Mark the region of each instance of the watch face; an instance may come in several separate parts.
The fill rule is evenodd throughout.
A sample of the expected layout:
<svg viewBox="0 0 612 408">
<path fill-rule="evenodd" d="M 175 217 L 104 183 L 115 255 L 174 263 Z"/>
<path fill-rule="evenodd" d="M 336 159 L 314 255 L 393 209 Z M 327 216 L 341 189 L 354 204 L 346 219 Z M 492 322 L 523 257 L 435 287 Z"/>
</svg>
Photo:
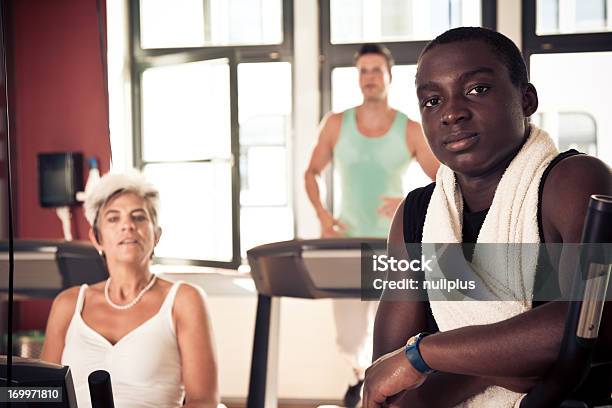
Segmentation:
<svg viewBox="0 0 612 408">
<path fill-rule="evenodd" d="M 414 345 L 417 341 L 417 336 L 414 336 L 412 337 L 408 340 L 407 345 L 410 346 Z"/>
</svg>

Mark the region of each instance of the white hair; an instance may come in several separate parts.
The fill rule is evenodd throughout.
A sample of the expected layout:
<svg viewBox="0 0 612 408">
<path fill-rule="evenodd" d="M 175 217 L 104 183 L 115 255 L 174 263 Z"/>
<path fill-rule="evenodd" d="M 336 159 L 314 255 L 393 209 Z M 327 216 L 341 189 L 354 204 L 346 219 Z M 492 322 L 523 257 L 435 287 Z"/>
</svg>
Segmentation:
<svg viewBox="0 0 612 408">
<path fill-rule="evenodd" d="M 98 214 L 100 210 L 110 199 L 118 194 L 130 192 L 135 194 L 144 199 L 148 206 L 153 223 L 157 227 L 157 216 L 159 213 L 160 200 L 159 202 L 159 191 L 152 184 L 147 181 L 142 173 L 136 170 L 133 170 L 127 173 L 109 173 L 100 178 L 91 191 L 87 192 L 84 204 L 85 216 L 92 227 L 96 228 Z"/>
</svg>

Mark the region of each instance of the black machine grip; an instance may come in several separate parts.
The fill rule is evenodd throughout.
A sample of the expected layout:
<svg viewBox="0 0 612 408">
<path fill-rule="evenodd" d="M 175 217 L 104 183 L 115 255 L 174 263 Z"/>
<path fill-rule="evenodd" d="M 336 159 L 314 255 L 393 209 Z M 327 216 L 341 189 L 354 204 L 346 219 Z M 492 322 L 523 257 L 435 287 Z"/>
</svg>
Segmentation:
<svg viewBox="0 0 612 408">
<path fill-rule="evenodd" d="M 593 267 L 600 269 L 599 278 L 607 282 L 609 278 L 611 260 L 601 244 L 584 247 L 579 268 L 574 278 L 572 299 L 583 299 L 569 302 L 569 310 L 565 325 L 565 329 L 560 351 L 557 359 L 542 382 L 535 386 L 523 399 L 520 408 L 551 407 L 559 407 L 568 396 L 581 385 L 591 369 L 591 361 L 596 342 L 603 306 L 602 299 L 606 298 L 607 284 L 598 286 L 589 285 L 589 269 Z M 612 196 L 593 195 L 590 199 L 583 230 L 581 242 L 585 244 L 612 243 Z M 588 327 L 595 335 L 584 335 L 583 327 Z M 595 313 L 583 313 L 588 310 L 597 310 Z M 593 291 L 594 286 L 597 291 Z"/>
<path fill-rule="evenodd" d="M 106 371 L 102 370 L 98 370 L 91 373 L 88 378 L 92 408 L 115 408 L 112 390 L 110 374 Z"/>
</svg>

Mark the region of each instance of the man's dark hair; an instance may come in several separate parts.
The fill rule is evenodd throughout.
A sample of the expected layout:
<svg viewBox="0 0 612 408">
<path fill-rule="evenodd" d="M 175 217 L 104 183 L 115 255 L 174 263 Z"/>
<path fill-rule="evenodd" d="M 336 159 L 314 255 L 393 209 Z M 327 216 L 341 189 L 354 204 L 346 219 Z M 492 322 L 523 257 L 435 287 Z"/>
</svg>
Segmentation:
<svg viewBox="0 0 612 408">
<path fill-rule="evenodd" d="M 367 43 L 362 45 L 360 49 L 354 54 L 354 63 L 356 64 L 358 59 L 362 56 L 368 54 L 377 54 L 383 56 L 385 59 L 388 67 L 389 73 L 394 64 L 394 60 L 392 54 L 386 46 L 382 44 L 371 43 Z"/>
<path fill-rule="evenodd" d="M 427 44 L 421 53 L 419 59 L 426 53 L 439 45 L 468 41 L 481 41 L 489 45 L 493 51 L 507 68 L 509 72 L 511 81 L 515 86 L 520 87 L 526 86 L 529 81 L 525 60 L 516 45 L 507 37 L 502 34 L 492 30 L 480 27 L 458 27 L 447 31 L 441 34 Z"/>
</svg>

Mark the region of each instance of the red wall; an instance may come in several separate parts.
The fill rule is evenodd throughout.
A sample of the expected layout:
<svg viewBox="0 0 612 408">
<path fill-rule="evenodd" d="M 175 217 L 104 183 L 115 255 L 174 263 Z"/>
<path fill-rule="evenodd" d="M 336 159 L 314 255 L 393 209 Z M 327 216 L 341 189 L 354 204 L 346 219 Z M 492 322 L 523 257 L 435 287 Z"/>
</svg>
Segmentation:
<svg viewBox="0 0 612 408">
<path fill-rule="evenodd" d="M 12 0 L 9 17 L 11 25 L 9 62 L 8 68 L 11 72 L 12 133 L 15 194 L 14 198 L 16 237 L 21 238 L 50 239 L 63 237 L 61 224 L 53 210 L 40 207 L 38 193 L 37 153 L 45 152 L 74 151 L 82 152 L 85 158 L 92 156 L 98 157 L 102 172 L 107 172 L 110 159 L 110 147 L 106 109 L 105 85 L 101 59 L 96 0 Z M 73 211 L 73 235 L 75 239 L 87 239 L 88 226 L 80 206 Z M 101 0 L 102 14 L 107 6 Z M 84 178 L 88 174 L 84 168 Z"/>
</svg>

